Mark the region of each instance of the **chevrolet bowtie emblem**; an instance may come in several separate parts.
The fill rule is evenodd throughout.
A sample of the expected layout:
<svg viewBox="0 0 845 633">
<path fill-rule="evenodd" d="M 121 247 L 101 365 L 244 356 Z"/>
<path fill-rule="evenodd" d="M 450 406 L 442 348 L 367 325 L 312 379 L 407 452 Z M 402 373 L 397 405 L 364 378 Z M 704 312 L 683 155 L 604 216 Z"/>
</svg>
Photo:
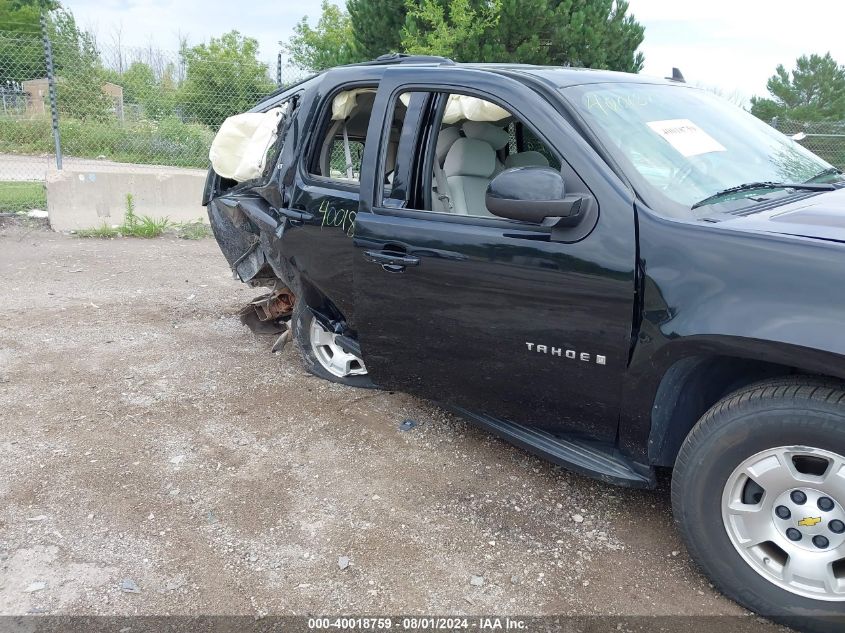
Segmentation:
<svg viewBox="0 0 845 633">
<path fill-rule="evenodd" d="M 811 527 L 821 522 L 821 517 L 806 517 L 798 522 L 798 526 Z"/>
</svg>

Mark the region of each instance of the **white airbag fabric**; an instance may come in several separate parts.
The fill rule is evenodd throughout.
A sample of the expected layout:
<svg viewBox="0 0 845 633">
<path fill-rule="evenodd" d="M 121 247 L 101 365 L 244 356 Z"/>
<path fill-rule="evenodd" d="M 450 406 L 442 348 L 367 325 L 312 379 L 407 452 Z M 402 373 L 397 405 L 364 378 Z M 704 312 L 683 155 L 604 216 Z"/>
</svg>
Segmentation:
<svg viewBox="0 0 845 633">
<path fill-rule="evenodd" d="M 511 116 L 508 112 L 494 103 L 475 97 L 464 95 L 450 94 L 443 116 L 443 124 L 451 124 L 462 120 L 475 121 L 498 121 Z"/>
<path fill-rule="evenodd" d="M 463 120 L 474 121 L 499 121 L 510 116 L 507 111 L 493 103 L 476 97 L 458 94 L 450 94 L 443 115 L 442 124 L 449 125 Z M 410 93 L 402 93 L 398 99 L 407 107 L 410 100 Z"/>
<path fill-rule="evenodd" d="M 279 124 L 287 109 L 287 104 L 281 107 L 275 108 L 263 113 L 245 113 L 228 117 L 221 126 L 210 147 L 209 156 L 214 171 L 222 177 L 241 182 L 258 178 L 264 171 L 268 150 L 275 141 L 279 130 Z"/>
<path fill-rule="evenodd" d="M 351 114 L 356 107 L 357 103 L 357 95 L 364 93 L 371 93 L 376 91 L 370 88 L 364 89 L 355 89 L 341 92 L 332 100 L 332 120 L 344 120 Z"/>
</svg>

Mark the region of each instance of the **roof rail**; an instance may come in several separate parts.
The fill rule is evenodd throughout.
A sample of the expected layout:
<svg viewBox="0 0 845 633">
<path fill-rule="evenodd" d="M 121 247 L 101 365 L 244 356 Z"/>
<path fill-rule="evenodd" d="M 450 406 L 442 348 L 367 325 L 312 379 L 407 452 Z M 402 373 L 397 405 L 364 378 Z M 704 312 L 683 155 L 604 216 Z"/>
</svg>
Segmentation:
<svg viewBox="0 0 845 633">
<path fill-rule="evenodd" d="M 414 63 L 437 63 L 447 65 L 453 65 L 456 63 L 451 59 L 440 56 L 418 55 L 412 55 L 403 53 L 391 52 L 393 53 L 384 54 L 371 61 L 367 61 L 348 65 L 353 66 L 386 65 L 391 64 Z"/>
</svg>

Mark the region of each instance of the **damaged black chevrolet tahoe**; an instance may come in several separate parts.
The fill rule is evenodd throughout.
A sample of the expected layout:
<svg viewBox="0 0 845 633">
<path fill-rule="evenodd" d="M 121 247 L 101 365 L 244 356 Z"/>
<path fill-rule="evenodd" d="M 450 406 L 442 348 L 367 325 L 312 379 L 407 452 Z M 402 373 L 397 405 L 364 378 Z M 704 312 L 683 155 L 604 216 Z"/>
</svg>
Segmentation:
<svg viewBox="0 0 845 633">
<path fill-rule="evenodd" d="M 241 281 L 270 290 L 253 305 L 261 322 L 288 326 L 279 344 L 291 337 L 312 373 L 337 383 L 400 390 L 437 401 L 509 441 L 575 471 L 624 486 L 653 487 L 656 467 L 672 468 L 672 510 L 691 554 L 721 590 L 748 608 L 803 629 L 836 629 L 845 610 L 845 180 L 840 172 L 790 139 L 715 96 L 679 82 L 603 71 L 511 65 L 465 65 L 438 58 L 395 56 L 325 72 L 265 99 L 252 112 L 276 112 L 279 121 L 260 173 L 242 183 L 210 171 L 204 201 L 221 250 Z"/>
</svg>

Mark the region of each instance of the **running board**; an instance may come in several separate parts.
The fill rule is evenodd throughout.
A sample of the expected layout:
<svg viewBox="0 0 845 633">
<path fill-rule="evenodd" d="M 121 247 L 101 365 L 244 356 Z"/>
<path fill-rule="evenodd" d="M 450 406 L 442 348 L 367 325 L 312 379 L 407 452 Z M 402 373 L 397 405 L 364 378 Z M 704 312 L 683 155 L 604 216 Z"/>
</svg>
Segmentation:
<svg viewBox="0 0 845 633">
<path fill-rule="evenodd" d="M 563 438 L 540 429 L 525 426 L 473 413 L 462 408 L 452 408 L 459 414 L 509 442 L 569 470 L 613 484 L 637 488 L 653 488 L 656 482 L 653 469 L 638 465 L 623 456 L 611 444 L 602 444 L 577 438 Z"/>
</svg>

